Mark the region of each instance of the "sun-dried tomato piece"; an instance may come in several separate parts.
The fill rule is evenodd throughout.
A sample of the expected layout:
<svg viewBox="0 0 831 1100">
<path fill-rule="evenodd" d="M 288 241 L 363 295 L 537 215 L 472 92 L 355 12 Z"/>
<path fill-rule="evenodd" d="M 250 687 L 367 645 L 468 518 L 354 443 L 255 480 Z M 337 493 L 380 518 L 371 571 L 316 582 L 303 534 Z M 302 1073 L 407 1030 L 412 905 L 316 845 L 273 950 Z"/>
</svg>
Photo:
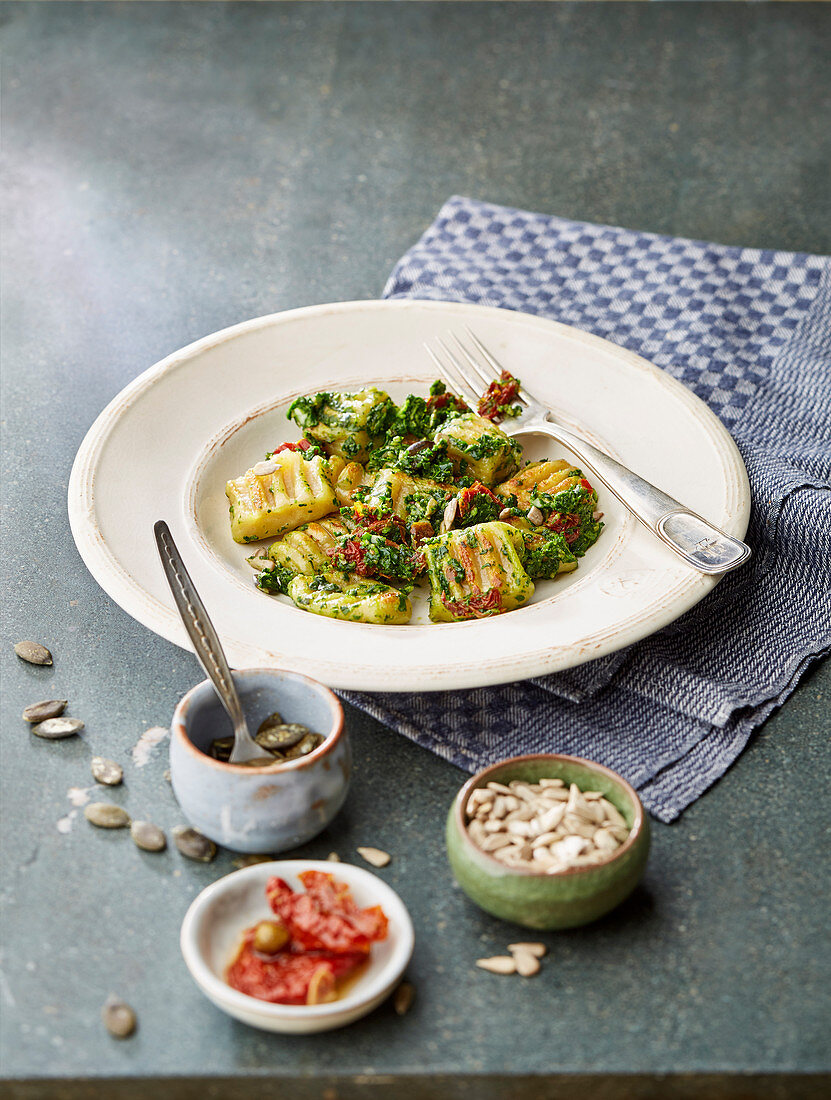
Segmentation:
<svg viewBox="0 0 831 1100">
<path fill-rule="evenodd" d="M 517 400 L 522 383 L 506 370 L 502 370 L 500 379 L 491 383 L 481 399 L 477 410 L 480 416 L 487 418 L 495 422 L 507 416 L 513 416 L 518 415 L 512 403 Z"/>
<path fill-rule="evenodd" d="M 545 523 L 545 527 L 563 536 L 567 544 L 572 545 L 580 536 L 580 516 L 575 513 L 555 513 L 550 514 Z"/>
<path fill-rule="evenodd" d="M 449 611 L 458 618 L 480 618 L 498 613 L 502 608 L 502 597 L 499 589 L 493 588 L 484 593 L 473 594 L 467 597 L 458 600 L 452 601 L 442 597 L 442 601 Z"/>
<path fill-rule="evenodd" d="M 313 891 L 303 894 L 295 893 L 283 879 L 273 878 L 267 883 L 266 894 L 272 909 L 289 929 L 293 941 L 307 950 L 322 950 L 335 953 L 368 952 L 372 941 L 385 938 L 386 933 L 386 919 L 380 909 L 360 910 L 355 907 L 347 888 L 326 891 L 322 882 L 312 878 Z M 333 878 L 324 874 L 323 879 Z"/>
<path fill-rule="evenodd" d="M 253 947 L 254 927 L 245 931 L 238 954 L 226 971 L 226 979 L 233 988 L 262 1000 L 274 1003 L 293 1004 L 323 1003 L 334 998 L 336 994 L 336 983 L 365 962 L 366 952 L 341 953 L 305 952 L 290 949 L 265 957 L 257 953 Z"/>
</svg>

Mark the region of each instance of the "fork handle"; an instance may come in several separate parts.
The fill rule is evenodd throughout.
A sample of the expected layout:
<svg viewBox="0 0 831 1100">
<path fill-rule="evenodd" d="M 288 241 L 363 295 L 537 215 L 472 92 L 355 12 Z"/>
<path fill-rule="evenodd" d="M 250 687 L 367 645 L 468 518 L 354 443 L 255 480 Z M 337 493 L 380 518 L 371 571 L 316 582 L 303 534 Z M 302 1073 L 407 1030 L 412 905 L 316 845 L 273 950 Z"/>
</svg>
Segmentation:
<svg viewBox="0 0 831 1100">
<path fill-rule="evenodd" d="M 691 566 L 704 574 L 717 575 L 734 569 L 743 564 L 751 555 L 750 547 L 740 540 L 725 533 L 682 504 L 589 443 L 547 420 L 533 427 L 543 431 L 571 449 L 580 459 L 631 512 L 638 519 Z"/>
</svg>

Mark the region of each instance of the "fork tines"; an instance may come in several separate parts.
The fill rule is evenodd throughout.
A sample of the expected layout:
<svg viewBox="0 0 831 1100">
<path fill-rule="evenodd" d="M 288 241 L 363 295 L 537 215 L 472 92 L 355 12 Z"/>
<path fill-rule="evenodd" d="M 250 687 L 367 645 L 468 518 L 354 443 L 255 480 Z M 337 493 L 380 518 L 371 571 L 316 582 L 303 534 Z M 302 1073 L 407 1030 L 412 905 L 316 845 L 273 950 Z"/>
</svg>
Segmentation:
<svg viewBox="0 0 831 1100">
<path fill-rule="evenodd" d="M 458 354 L 440 337 L 435 338 L 438 352 L 428 343 L 424 345 L 444 382 L 452 389 L 460 393 L 473 409 L 477 409 L 483 393 L 491 383 L 500 379 L 503 368 L 468 326 L 464 326 L 472 349 L 466 346 L 454 331 L 449 334 L 458 349 Z M 520 392 L 517 398 L 521 404 L 528 405 L 527 401 Z M 478 382 L 472 375 L 478 376 Z"/>
</svg>

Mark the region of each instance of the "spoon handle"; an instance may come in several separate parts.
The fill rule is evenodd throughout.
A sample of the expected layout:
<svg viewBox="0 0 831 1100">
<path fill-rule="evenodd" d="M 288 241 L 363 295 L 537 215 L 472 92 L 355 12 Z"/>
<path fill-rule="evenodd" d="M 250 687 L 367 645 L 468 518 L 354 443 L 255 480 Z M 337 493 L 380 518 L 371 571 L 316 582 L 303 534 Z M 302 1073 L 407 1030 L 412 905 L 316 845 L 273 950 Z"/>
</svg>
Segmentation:
<svg viewBox="0 0 831 1100">
<path fill-rule="evenodd" d="M 166 522 L 161 519 L 154 524 L 154 533 L 165 574 L 181 617 L 203 669 L 212 681 L 236 731 L 245 727 L 241 702 L 217 634 L 186 568 Z"/>
</svg>

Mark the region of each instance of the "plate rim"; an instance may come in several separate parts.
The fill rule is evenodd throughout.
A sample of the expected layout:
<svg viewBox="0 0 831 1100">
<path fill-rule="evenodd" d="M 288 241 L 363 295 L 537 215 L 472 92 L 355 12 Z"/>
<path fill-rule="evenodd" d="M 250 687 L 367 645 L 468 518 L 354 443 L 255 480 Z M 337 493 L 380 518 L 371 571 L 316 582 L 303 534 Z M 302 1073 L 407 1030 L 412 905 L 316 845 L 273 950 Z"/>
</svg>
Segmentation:
<svg viewBox="0 0 831 1100">
<path fill-rule="evenodd" d="M 236 323 L 190 342 L 145 369 L 110 400 L 91 424 L 77 452 L 68 483 L 67 502 L 70 527 L 79 554 L 96 582 L 124 611 L 152 631 L 192 653 L 192 647 L 176 612 L 147 592 L 111 551 L 95 521 L 95 470 L 107 441 L 134 401 L 157 382 L 198 355 L 256 330 L 341 313 L 392 311 L 433 311 L 442 313 L 455 308 L 477 312 L 508 323 L 519 321 L 555 333 L 561 337 L 615 356 L 654 381 L 701 420 L 723 463 L 736 505 L 727 530 L 742 539 L 749 523 L 750 487 L 742 457 L 729 431 L 707 405 L 677 379 L 638 354 L 592 333 L 534 314 L 468 302 L 410 298 L 406 299 L 368 299 L 323 303 L 270 313 Z M 662 593 L 662 605 L 640 608 L 610 630 L 600 630 L 567 646 L 550 647 L 525 655 L 522 675 L 504 675 L 504 662 L 493 664 L 480 660 L 464 669 L 418 664 L 419 681 L 398 679 L 397 691 L 436 691 L 487 686 L 528 679 L 566 669 L 619 650 L 665 628 L 707 595 L 721 578 L 690 572 Z M 379 683 L 377 674 L 368 678 L 350 673 L 343 663 L 316 659 L 315 677 L 340 690 L 390 691 Z M 235 640 L 249 663 L 280 662 L 280 668 L 292 666 L 260 645 Z"/>
</svg>

